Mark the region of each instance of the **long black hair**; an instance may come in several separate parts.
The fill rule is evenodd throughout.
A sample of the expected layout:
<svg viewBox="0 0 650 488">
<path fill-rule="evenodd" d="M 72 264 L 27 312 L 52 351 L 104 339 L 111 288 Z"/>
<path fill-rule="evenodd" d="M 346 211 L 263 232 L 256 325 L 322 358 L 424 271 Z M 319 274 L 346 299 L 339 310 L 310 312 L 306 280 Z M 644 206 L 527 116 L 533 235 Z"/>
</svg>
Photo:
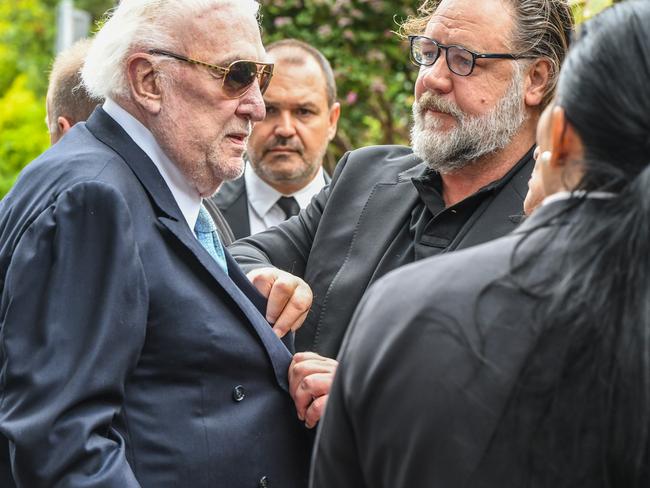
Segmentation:
<svg viewBox="0 0 650 488">
<path fill-rule="evenodd" d="M 507 434 L 523 441 L 525 446 L 512 456 L 525 456 L 529 469 L 525 487 L 611 487 L 630 488 L 650 486 L 650 60 L 650 0 L 634 0 L 618 4 L 585 23 L 562 68 L 556 101 L 580 136 L 584 146 L 584 175 L 576 189 L 585 192 L 604 191 L 614 193 L 616 197 L 598 201 L 577 197 L 565 208 L 571 215 L 564 247 L 555 246 L 550 256 L 559 272 L 532 287 L 526 275 L 539 264 L 539 250 L 523 244 L 515 252 L 510 280 L 537 300 L 534 319 L 541 333 L 522 370 L 504 422 L 513 421 Z M 554 246 L 548 239 L 537 246 Z"/>
</svg>

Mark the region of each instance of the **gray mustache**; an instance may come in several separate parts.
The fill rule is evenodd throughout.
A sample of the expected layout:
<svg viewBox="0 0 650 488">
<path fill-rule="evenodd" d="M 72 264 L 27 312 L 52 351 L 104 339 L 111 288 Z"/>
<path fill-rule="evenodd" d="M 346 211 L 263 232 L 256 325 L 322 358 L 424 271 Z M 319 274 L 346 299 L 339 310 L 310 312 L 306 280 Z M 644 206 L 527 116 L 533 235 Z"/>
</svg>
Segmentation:
<svg viewBox="0 0 650 488">
<path fill-rule="evenodd" d="M 454 103 L 448 100 L 438 96 L 430 92 L 425 92 L 417 102 L 419 111 L 420 113 L 424 113 L 425 111 L 432 110 L 449 114 L 457 118 L 461 118 L 464 114 L 460 108 Z"/>
</svg>

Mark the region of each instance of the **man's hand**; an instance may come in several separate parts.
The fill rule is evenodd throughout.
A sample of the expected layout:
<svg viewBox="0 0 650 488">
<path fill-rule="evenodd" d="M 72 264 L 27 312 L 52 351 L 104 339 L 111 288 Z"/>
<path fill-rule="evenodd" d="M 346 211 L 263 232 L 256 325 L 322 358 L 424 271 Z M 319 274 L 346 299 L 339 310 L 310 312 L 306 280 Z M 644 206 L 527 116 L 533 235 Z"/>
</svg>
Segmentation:
<svg viewBox="0 0 650 488">
<path fill-rule="evenodd" d="M 332 383 L 338 364 L 335 360 L 321 356 L 312 352 L 301 352 L 294 355 L 288 374 L 289 379 L 290 393 L 294 401 L 299 419 L 303 421 L 308 428 L 313 428 L 322 416 L 325 408 Z"/>
<path fill-rule="evenodd" d="M 247 277 L 261 294 L 267 298 L 266 320 L 272 325 L 274 331 L 278 337 L 282 337 L 290 331 L 295 331 L 301 326 L 305 319 L 311 305 L 313 297 L 310 287 L 301 279 L 284 271 L 271 267 L 255 269 L 248 273 Z"/>
</svg>

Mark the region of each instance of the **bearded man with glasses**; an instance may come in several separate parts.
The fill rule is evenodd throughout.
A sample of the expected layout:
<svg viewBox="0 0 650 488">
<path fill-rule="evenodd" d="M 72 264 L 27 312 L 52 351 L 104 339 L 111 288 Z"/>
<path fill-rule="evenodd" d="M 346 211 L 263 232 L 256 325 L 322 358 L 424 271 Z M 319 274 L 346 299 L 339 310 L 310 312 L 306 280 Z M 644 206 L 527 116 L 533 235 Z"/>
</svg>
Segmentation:
<svg viewBox="0 0 650 488">
<path fill-rule="evenodd" d="M 223 181 L 238 177 L 243 169 L 242 155 L 252 124 L 265 118 L 263 95 L 272 74 L 260 36 L 255 0 L 142 0 L 121 2 L 94 38 L 81 74 L 89 95 L 107 100 L 86 122 L 75 125 L 65 137 L 26 168 L 0 206 L 0 363 L 2 370 L 0 413 L 0 487 L 51 487 L 294 487 L 306 487 L 311 435 L 298 420 L 288 389 L 287 372 L 292 356 L 280 338 L 300 325 L 311 297 L 302 280 L 278 273 L 282 286 L 263 290 L 274 297 L 273 311 L 224 249 L 202 200 L 212 195 Z"/>
<path fill-rule="evenodd" d="M 533 166 L 533 149 L 537 119 L 552 96 L 559 70 L 568 45 L 573 23 L 567 0 L 427 0 L 420 6 L 419 15 L 403 24 L 404 34 L 411 34 L 409 55 L 418 68 L 413 109 L 412 147 L 388 146 L 369 147 L 350 152 L 341 159 L 330 183 L 297 218 L 261 234 L 237 242 L 229 249 L 240 264 L 259 279 L 272 265 L 300 276 L 312 287 L 314 301 L 304 326 L 296 333 L 296 350 L 309 351 L 295 356 L 290 373 L 291 389 L 299 414 L 310 426 L 315 424 L 323 411 L 336 363 L 332 358 L 336 357 L 353 313 L 368 286 L 392 270 L 426 257 L 461 249 L 500 237 L 516 228 Z"/>
</svg>

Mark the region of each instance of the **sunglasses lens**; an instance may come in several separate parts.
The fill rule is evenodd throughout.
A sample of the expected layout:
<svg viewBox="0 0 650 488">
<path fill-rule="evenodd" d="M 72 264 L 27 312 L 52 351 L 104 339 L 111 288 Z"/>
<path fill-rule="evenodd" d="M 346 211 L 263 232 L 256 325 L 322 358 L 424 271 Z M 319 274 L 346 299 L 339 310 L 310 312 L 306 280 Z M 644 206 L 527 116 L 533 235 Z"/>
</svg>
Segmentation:
<svg viewBox="0 0 650 488">
<path fill-rule="evenodd" d="M 229 71 L 224 80 L 224 90 L 228 96 L 235 97 L 241 96 L 250 86 L 255 80 L 257 73 L 257 67 L 254 62 L 244 61 L 237 61 L 231 65 Z"/>
<path fill-rule="evenodd" d="M 268 87 L 272 77 L 273 71 L 273 66 L 265 66 L 262 70 L 259 81 L 261 94 L 264 94 Z"/>
</svg>

